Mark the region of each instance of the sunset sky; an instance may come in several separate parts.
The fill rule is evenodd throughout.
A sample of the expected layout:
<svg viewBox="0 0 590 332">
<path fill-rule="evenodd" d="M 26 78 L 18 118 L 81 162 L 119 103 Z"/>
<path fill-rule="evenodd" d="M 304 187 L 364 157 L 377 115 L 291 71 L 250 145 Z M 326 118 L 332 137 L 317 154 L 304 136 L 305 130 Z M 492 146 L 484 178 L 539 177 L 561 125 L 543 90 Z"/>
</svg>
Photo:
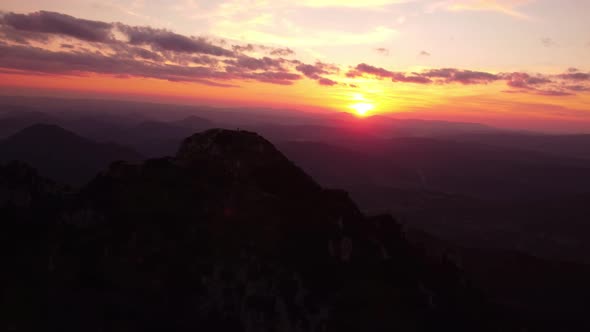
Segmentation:
<svg viewBox="0 0 590 332">
<path fill-rule="evenodd" d="M 124 0 L 118 1 L 64 0 L 42 1 L 0 0 L 0 93 L 5 94 L 31 94 L 130 99 L 198 104 L 287 108 L 321 112 L 327 111 L 393 115 L 401 117 L 480 122 L 503 127 L 562 132 L 590 132 L 590 1 L 582 0 L 250 0 Z"/>
</svg>

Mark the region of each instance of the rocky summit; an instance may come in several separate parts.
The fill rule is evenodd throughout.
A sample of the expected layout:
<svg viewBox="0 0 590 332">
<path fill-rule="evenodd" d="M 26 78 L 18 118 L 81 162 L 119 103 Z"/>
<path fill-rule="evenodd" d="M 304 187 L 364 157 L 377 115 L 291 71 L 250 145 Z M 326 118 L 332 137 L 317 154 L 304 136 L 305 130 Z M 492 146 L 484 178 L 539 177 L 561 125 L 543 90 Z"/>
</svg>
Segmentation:
<svg viewBox="0 0 590 332">
<path fill-rule="evenodd" d="M 0 212 L 2 216 L 1 248 L 6 255 L 1 277 L 3 297 L 0 313 L 0 329 L 4 331 L 245 331 L 509 331 L 504 319 L 470 284 L 458 267 L 445 257 L 430 257 L 406 241 L 402 227 L 390 215 L 364 216 L 346 192 L 322 188 L 266 140 L 255 133 L 215 129 L 194 135 L 184 140 L 175 157 L 148 160 L 140 163 L 116 162 L 77 192 L 66 192 L 21 164 L 0 168 Z M 8 174 L 22 174 L 20 179 Z"/>
</svg>

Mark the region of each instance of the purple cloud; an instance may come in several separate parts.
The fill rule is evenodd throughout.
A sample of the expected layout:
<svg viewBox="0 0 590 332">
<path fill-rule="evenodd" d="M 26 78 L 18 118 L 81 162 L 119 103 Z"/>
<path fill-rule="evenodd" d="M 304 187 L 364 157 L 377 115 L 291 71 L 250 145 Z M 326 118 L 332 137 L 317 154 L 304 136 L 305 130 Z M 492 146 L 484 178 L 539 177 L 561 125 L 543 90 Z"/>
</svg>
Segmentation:
<svg viewBox="0 0 590 332">
<path fill-rule="evenodd" d="M 555 96 L 559 97 L 564 96 L 570 96 L 575 95 L 572 93 L 567 91 L 559 90 L 536 90 L 536 94 L 540 95 L 549 96 Z"/>
<path fill-rule="evenodd" d="M 559 77 L 565 80 L 580 81 L 590 81 L 590 73 L 576 72 L 572 72 L 568 71 L 568 73 L 566 73 L 559 75 Z"/>
<path fill-rule="evenodd" d="M 339 69 L 337 66 L 320 62 L 319 61 L 312 65 L 303 63 L 296 60 L 292 63 L 298 64 L 295 68 L 297 71 L 303 74 L 310 79 L 317 80 L 318 84 L 325 86 L 333 86 L 338 84 L 338 82 L 323 77 L 320 75 L 333 74 L 338 73 Z"/>
<path fill-rule="evenodd" d="M 311 79 L 319 79 L 321 74 L 327 74 L 329 73 L 325 70 L 324 70 L 322 66 L 305 64 L 301 64 L 297 66 L 296 65 L 296 70 L 302 73 L 307 77 Z"/>
<path fill-rule="evenodd" d="M 376 77 L 380 79 L 388 78 L 392 78 L 394 75 L 394 73 L 383 68 L 373 66 L 365 63 L 361 63 L 352 70 L 347 73 L 346 76 L 352 78 L 362 76 L 365 74 L 368 74 Z"/>
<path fill-rule="evenodd" d="M 39 74 L 85 75 L 89 73 L 107 74 L 119 77 L 146 77 L 173 81 L 194 82 L 223 87 L 236 87 L 228 82 L 234 80 L 253 80 L 275 84 L 289 85 L 305 77 L 325 86 L 336 86 L 338 82 L 325 76 L 339 74 L 339 66 L 320 62 L 307 64 L 295 59 L 282 58 L 296 54 L 293 50 L 252 44 L 234 45 L 229 49 L 225 48 L 226 42 L 182 35 L 163 29 L 130 26 L 120 23 L 107 23 L 76 18 L 65 14 L 41 11 L 29 14 L 6 13 L 0 16 L 0 67 L 4 70 L 30 71 Z M 426 84 L 487 84 L 503 80 L 512 89 L 508 92 L 529 93 L 550 96 L 566 96 L 581 92 L 590 91 L 590 74 L 571 67 L 561 75 L 533 75 L 525 73 L 492 73 L 452 68 L 431 69 L 420 72 L 397 72 L 365 63 L 360 63 L 345 74 L 348 78 L 367 77 L 401 83 Z M 46 42 L 55 37 L 62 51 L 51 51 L 48 46 L 32 47 L 30 41 Z M 245 54 L 249 52 L 267 54 L 260 58 Z M 377 52 L 387 54 L 390 50 L 378 47 Z M 420 56 L 429 56 L 429 52 L 421 51 Z M 356 84 L 341 84 L 355 89 Z M 79 41 L 70 42 L 73 37 Z"/>
<path fill-rule="evenodd" d="M 210 66 L 215 66 L 219 64 L 219 60 L 215 58 L 208 56 L 197 56 L 192 58 L 192 62 L 196 64 Z"/>
<path fill-rule="evenodd" d="M 270 55 L 277 56 L 283 56 L 285 57 L 295 55 L 295 52 L 289 48 L 277 48 L 270 51 Z"/>
<path fill-rule="evenodd" d="M 502 79 L 506 80 L 507 85 L 518 90 L 510 90 L 504 92 L 517 93 L 531 93 L 546 96 L 568 96 L 575 95 L 576 92 L 583 92 L 590 91 L 590 84 L 583 84 L 590 81 L 590 74 L 584 73 L 575 68 L 569 68 L 565 73 L 557 75 L 544 75 L 538 74 L 534 76 L 526 73 L 517 72 L 508 74 L 501 74 Z M 572 81 L 578 84 L 571 84 Z"/>
<path fill-rule="evenodd" d="M 333 86 L 338 84 L 338 82 L 325 78 L 320 78 L 318 81 L 319 84 L 323 86 Z"/>
<path fill-rule="evenodd" d="M 107 23 L 76 18 L 65 14 L 43 11 L 27 14 L 23 14 L 9 13 L 0 18 L 0 23 L 5 26 L 21 31 L 61 35 L 68 36 L 87 41 L 96 42 L 107 42 L 113 39 L 111 34 L 112 25 Z"/>
<path fill-rule="evenodd" d="M 515 72 L 510 74 L 504 74 L 502 78 L 506 79 L 508 86 L 515 88 L 530 89 L 534 89 L 534 86 L 551 83 L 552 81 L 546 77 L 540 76 L 532 76 L 526 73 Z"/>
<path fill-rule="evenodd" d="M 243 45 L 233 45 L 232 50 L 237 53 L 254 52 L 261 51 L 266 53 L 272 56 L 278 56 L 285 57 L 295 55 L 295 53 L 292 49 L 288 48 L 274 48 L 262 45 L 249 44 Z"/>
<path fill-rule="evenodd" d="M 254 80 L 276 84 L 289 85 L 303 76 L 290 72 L 290 67 L 299 62 L 292 62 L 279 58 L 264 57 L 259 59 L 238 54 L 245 51 L 263 50 L 274 55 L 294 55 L 293 50 L 286 48 L 274 48 L 258 45 L 234 46 L 232 50 L 228 50 L 203 38 L 189 37 L 166 30 L 147 27 L 136 27 L 118 23 L 114 24 L 80 19 L 59 13 L 39 12 L 31 14 L 6 14 L 0 17 L 0 32 L 5 39 L 25 45 L 31 40 L 47 40 L 53 36 L 72 37 L 81 41 L 105 44 L 100 51 L 94 51 L 94 47 L 81 47 L 77 50 L 70 44 L 63 43 L 64 51 L 58 52 L 36 47 L 11 45 L 4 43 L 0 44 L 0 66 L 14 70 L 29 71 L 44 74 L 84 75 L 88 73 L 108 74 L 118 77 L 145 77 L 176 81 L 197 82 L 214 86 L 231 87 L 236 85 L 216 82 L 210 80 Z M 123 34 L 127 40 L 115 39 L 114 34 L 115 30 Z M 328 73 L 318 65 L 315 70 L 320 73 Z M 328 85 L 329 81 L 325 79 L 320 83 Z"/>
<path fill-rule="evenodd" d="M 257 46 L 252 44 L 248 44 L 246 45 L 234 45 L 232 46 L 232 50 L 237 53 L 249 52 L 253 52 L 256 51 L 257 47 Z"/>
<path fill-rule="evenodd" d="M 301 79 L 301 76 L 293 73 L 277 72 L 233 73 L 208 67 L 175 65 L 164 63 L 159 63 L 140 61 L 121 55 L 116 57 L 101 54 L 97 52 L 54 52 L 30 46 L 18 46 L 0 45 L 0 67 L 46 74 L 54 74 L 83 75 L 90 72 L 102 74 L 110 74 L 119 77 L 144 77 L 183 82 L 194 82 L 217 86 L 235 86 L 216 82 L 208 80 L 221 80 L 225 81 L 243 79 L 286 85 L 291 84 L 296 80 Z"/>
<path fill-rule="evenodd" d="M 276 59 L 265 57 L 259 59 L 251 57 L 245 56 L 240 56 L 236 59 L 228 60 L 224 63 L 234 66 L 237 71 L 242 69 L 247 70 L 268 70 L 287 71 L 283 66 L 286 61 L 280 58 Z"/>
<path fill-rule="evenodd" d="M 0 51 L 0 66 L 8 68 L 46 73 L 79 75 L 90 72 L 105 74 L 124 75 L 165 79 L 172 81 L 191 81 L 195 78 L 201 79 L 206 78 L 214 78 L 227 79 L 228 75 L 222 72 L 218 72 L 202 67 L 190 67 L 166 64 L 157 64 L 139 61 L 130 58 L 106 56 L 98 52 L 54 52 L 30 46 L 1 46 Z"/>
<path fill-rule="evenodd" d="M 406 76 L 406 74 L 402 73 L 394 73 L 392 80 L 394 82 L 412 83 L 421 84 L 429 84 L 433 82 L 430 78 L 419 75 L 421 74 L 414 73 L 410 76 Z"/>
<path fill-rule="evenodd" d="M 590 86 L 578 85 L 565 85 L 564 88 L 571 91 L 580 92 L 585 92 L 590 91 Z"/>
<path fill-rule="evenodd" d="M 292 85 L 296 81 L 302 78 L 300 75 L 292 73 L 282 72 L 258 72 L 256 73 L 243 74 L 243 78 L 247 78 L 257 80 L 263 82 L 282 85 Z"/>
<path fill-rule="evenodd" d="M 131 48 L 130 46 L 129 50 L 129 54 L 132 56 L 137 57 L 141 59 L 148 60 L 150 60 L 158 62 L 164 61 L 163 57 L 157 53 L 142 48 L 136 47 Z"/>
<path fill-rule="evenodd" d="M 361 63 L 352 70 L 347 73 L 348 77 L 352 78 L 365 75 L 365 74 L 374 76 L 379 79 L 391 78 L 393 82 L 400 82 L 424 84 L 432 83 L 434 78 L 439 83 L 459 83 L 467 85 L 470 84 L 486 84 L 498 80 L 498 76 L 490 73 L 475 71 L 454 69 L 454 68 L 433 69 L 425 71 L 421 73 L 412 73 L 408 75 L 404 73 L 393 72 L 386 69 L 369 65 L 365 63 Z"/>
<path fill-rule="evenodd" d="M 421 74 L 424 77 L 441 79 L 445 83 L 458 83 L 466 85 L 482 84 L 486 84 L 500 79 L 498 76 L 490 73 L 477 71 L 465 70 L 461 70 L 453 68 L 445 68 L 441 69 L 437 69 L 429 70 Z"/>
<path fill-rule="evenodd" d="M 116 27 L 129 38 L 129 44 L 136 45 L 149 45 L 158 50 L 171 51 L 183 53 L 198 53 L 219 56 L 234 56 L 234 52 L 212 44 L 203 38 L 199 38 L 189 37 L 174 33 L 170 31 L 162 29 L 156 29 L 149 27 L 134 27 L 118 23 Z"/>
</svg>

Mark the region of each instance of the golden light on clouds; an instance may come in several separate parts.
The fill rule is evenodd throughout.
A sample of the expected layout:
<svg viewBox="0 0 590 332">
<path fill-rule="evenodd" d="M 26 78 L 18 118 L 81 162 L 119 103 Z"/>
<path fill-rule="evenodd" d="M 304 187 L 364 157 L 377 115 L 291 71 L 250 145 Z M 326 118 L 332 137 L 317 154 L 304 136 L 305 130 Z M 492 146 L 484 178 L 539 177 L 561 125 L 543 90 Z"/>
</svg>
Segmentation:
<svg viewBox="0 0 590 332">
<path fill-rule="evenodd" d="M 529 125 L 522 118 L 533 118 L 556 130 L 558 121 L 577 131 L 588 123 L 590 99 L 590 63 L 587 56 L 589 40 L 575 32 L 589 30 L 584 14 L 590 10 L 590 3 L 581 3 L 571 7 L 531 0 L 369 0 L 362 2 L 345 0 L 249 1 L 234 0 L 146 1 L 120 1 L 128 5 L 97 9 L 92 0 L 80 0 L 74 9 L 68 0 L 57 0 L 50 3 L 41 1 L 4 1 L 0 28 L 0 93 L 26 89 L 60 91 L 67 93 L 104 94 L 178 101 L 201 102 L 303 110 L 313 112 L 344 111 L 361 116 L 377 114 L 486 123 L 500 126 Z M 550 34 L 545 31 L 540 16 L 560 22 Z M 481 19 L 498 27 L 498 31 L 481 28 Z M 541 41 L 549 38 L 560 47 L 549 47 Z"/>
</svg>

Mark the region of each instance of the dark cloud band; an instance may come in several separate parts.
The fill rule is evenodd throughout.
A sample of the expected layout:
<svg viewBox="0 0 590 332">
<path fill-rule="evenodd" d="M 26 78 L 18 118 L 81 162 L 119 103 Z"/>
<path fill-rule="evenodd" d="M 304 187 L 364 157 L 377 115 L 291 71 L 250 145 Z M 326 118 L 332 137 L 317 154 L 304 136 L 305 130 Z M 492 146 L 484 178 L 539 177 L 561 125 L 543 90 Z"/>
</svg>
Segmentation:
<svg viewBox="0 0 590 332">
<path fill-rule="evenodd" d="M 88 20 L 54 12 L 41 11 L 29 14 L 0 13 L 0 68 L 48 74 L 81 75 L 85 73 L 109 74 L 119 77 L 144 77 L 176 81 L 196 82 L 224 87 L 235 86 L 226 82 L 234 80 L 254 80 L 273 84 L 288 85 L 305 78 L 315 80 L 319 85 L 330 86 L 343 85 L 327 77 L 339 74 L 339 66 L 320 62 L 309 64 L 290 58 L 296 53 L 289 48 L 280 48 L 251 44 L 225 47 L 226 43 L 216 43 L 206 38 L 182 35 L 168 30 Z M 493 73 L 452 68 L 429 69 L 419 72 L 397 72 L 365 63 L 360 63 L 345 74 L 347 78 L 368 77 L 381 80 L 387 79 L 395 83 L 480 85 L 503 81 L 512 89 L 506 92 L 529 93 L 552 96 L 564 96 L 590 91 L 590 74 L 572 67 L 560 75 L 533 75 L 526 73 Z M 49 41 L 57 38 L 59 51 L 51 49 Z M 387 54 L 390 50 L 378 47 L 377 52 Z M 343 84 L 348 87 L 357 87 L 357 84 Z M 266 55 L 259 58 L 251 55 L 261 54 Z M 430 54 L 422 50 L 421 55 L 426 56 Z"/>
</svg>

